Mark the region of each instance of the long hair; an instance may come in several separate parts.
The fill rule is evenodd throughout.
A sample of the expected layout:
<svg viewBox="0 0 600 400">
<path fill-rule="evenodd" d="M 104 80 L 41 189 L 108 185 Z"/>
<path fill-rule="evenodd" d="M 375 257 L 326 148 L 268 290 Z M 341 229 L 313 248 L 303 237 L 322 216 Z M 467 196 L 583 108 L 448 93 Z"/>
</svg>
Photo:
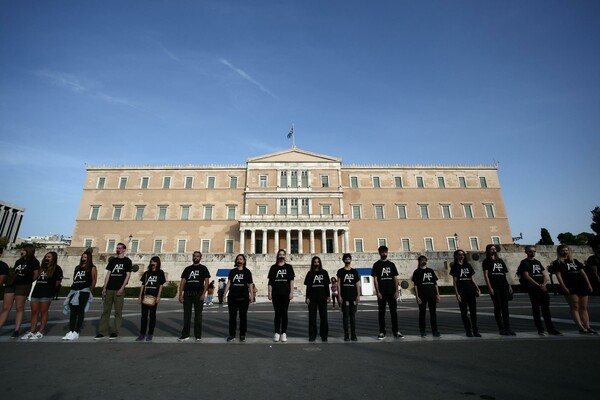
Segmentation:
<svg viewBox="0 0 600 400">
<path fill-rule="evenodd" d="M 244 261 L 243 262 L 243 269 L 247 269 L 246 264 L 246 257 L 245 255 L 240 253 L 241 254 L 236 255 L 235 259 L 234 260 L 234 268 L 237 268 L 237 258 L 241 256 L 242 257 Z"/>
<path fill-rule="evenodd" d="M 28 261 L 35 258 L 35 248 L 33 245 L 29 244 L 22 246 L 22 249 L 26 252 L 25 259 L 26 260 Z"/>
<path fill-rule="evenodd" d="M 487 245 L 486 246 L 486 251 L 485 249 L 486 255 L 486 259 L 492 259 L 491 256 L 491 248 L 494 247 L 498 253 L 499 250 L 498 245 L 493 244 L 489 244 Z M 500 258 L 497 255 L 496 253 L 496 258 Z"/>
<path fill-rule="evenodd" d="M 47 277 L 52 277 L 56 269 L 58 256 L 56 252 L 52 251 L 50 251 L 44 257 L 42 267 L 45 272 Z M 48 254 L 51 256 L 51 260 L 46 264 L 46 260 L 45 259 Z"/>
<path fill-rule="evenodd" d="M 92 270 L 92 268 L 96 268 L 95 267 L 93 263 L 93 258 L 92 253 L 88 252 L 84 252 L 81 256 L 86 255 L 87 257 L 85 264 L 83 267 L 84 270 L 88 272 Z M 76 267 L 81 269 L 81 257 L 80 260 L 80 264 Z"/>
<path fill-rule="evenodd" d="M 156 256 L 151 257 L 151 258 L 147 268 L 147 271 L 151 271 L 152 270 L 152 266 L 151 265 L 152 261 L 155 261 L 157 265 L 156 267 L 156 271 L 160 270 L 161 268 L 161 261 L 159 257 L 157 256 Z"/>
<path fill-rule="evenodd" d="M 461 249 L 456 249 L 458 250 L 454 251 L 453 256 L 454 262 L 453 260 L 453 265 L 459 265 L 459 262 L 458 255 L 461 253 L 465 254 L 465 258 L 463 258 L 463 263 L 466 263 L 466 253 Z"/>
<path fill-rule="evenodd" d="M 316 272 L 323 269 L 322 263 L 320 257 L 316 256 L 313 256 L 311 260 L 311 264 L 310 269 L 311 272 Z M 315 260 L 319 260 L 319 264 L 318 267 L 314 264 Z"/>
<path fill-rule="evenodd" d="M 286 257 L 287 255 L 287 251 L 284 249 L 279 249 L 276 254 L 276 262 L 278 261 L 278 257 L 277 259 L 279 253 L 282 252 L 283 252 Z"/>
<path fill-rule="evenodd" d="M 559 261 L 563 261 L 563 259 L 560 254 L 562 250 L 566 249 L 570 250 L 569 251 L 568 257 L 564 258 L 564 262 L 571 263 L 573 262 L 572 255 L 572 251 L 569 245 L 559 245 L 556 250 L 557 256 L 557 260 Z"/>
</svg>

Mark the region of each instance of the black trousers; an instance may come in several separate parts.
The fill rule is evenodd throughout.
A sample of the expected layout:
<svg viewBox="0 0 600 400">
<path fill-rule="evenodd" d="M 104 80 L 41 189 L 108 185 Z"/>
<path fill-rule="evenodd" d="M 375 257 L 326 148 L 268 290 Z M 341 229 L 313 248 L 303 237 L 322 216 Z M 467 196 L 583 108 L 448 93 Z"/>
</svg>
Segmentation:
<svg viewBox="0 0 600 400">
<path fill-rule="evenodd" d="M 69 327 L 69 331 L 73 331 L 79 333 L 84 321 L 85 307 L 88 301 L 89 297 L 89 293 L 85 292 L 79 292 L 79 305 L 75 306 L 76 305 L 69 304 L 70 310 Z"/>
<path fill-rule="evenodd" d="M 355 317 L 357 310 L 357 304 L 355 300 L 342 300 L 342 304 L 343 324 L 344 334 L 345 338 L 349 337 L 349 333 L 351 334 L 352 338 L 356 338 L 356 330 Z"/>
<path fill-rule="evenodd" d="M 288 310 L 290 301 L 289 299 L 289 295 L 280 295 L 272 296 L 272 300 L 273 306 L 275 312 L 274 321 L 274 332 L 281 334 L 287 332 L 288 318 Z"/>
<path fill-rule="evenodd" d="M 397 334 L 398 330 L 397 303 L 397 301 L 394 297 L 394 294 L 388 294 L 386 295 L 382 295 L 382 299 L 377 298 L 378 306 L 378 312 L 379 332 L 385 334 L 386 334 L 386 326 L 385 319 L 386 305 L 389 307 L 391 315 L 392 332 Z"/>
<path fill-rule="evenodd" d="M 229 323 L 229 334 L 232 338 L 236 336 L 237 322 L 237 316 L 239 312 L 240 326 L 240 336 L 245 336 L 247 331 L 247 314 L 249 306 L 249 299 L 237 298 L 239 299 L 228 297 Z"/>
<path fill-rule="evenodd" d="M 544 328 L 542 324 L 541 316 L 542 316 L 547 330 L 553 330 L 554 328 L 551 318 L 551 315 L 549 305 L 549 297 L 548 292 L 545 292 L 539 289 L 532 289 L 528 291 L 528 293 L 532 307 L 532 312 L 535 326 L 539 332 L 544 331 Z"/>
<path fill-rule="evenodd" d="M 320 327 L 319 334 L 322 339 L 327 339 L 328 335 L 328 328 L 327 305 L 327 301 L 325 300 L 318 301 L 314 300 L 311 300 L 308 306 L 309 316 L 309 340 L 314 340 L 317 335 L 317 309 L 319 314 L 320 320 Z"/>
<path fill-rule="evenodd" d="M 184 294 L 183 298 L 184 320 L 184 324 L 182 332 L 182 336 L 187 337 L 190 335 L 191 322 L 192 306 L 194 309 L 194 334 L 196 338 L 201 338 L 202 334 L 202 321 L 203 301 L 200 300 L 201 295 L 199 292 L 196 296 L 191 296 Z"/>
<path fill-rule="evenodd" d="M 508 287 L 500 287 L 496 288 L 492 288 L 494 291 L 494 295 L 490 295 L 493 303 L 494 309 L 494 314 L 496 322 L 498 326 L 499 330 L 510 330 L 509 307 L 508 309 L 509 294 Z"/>
<path fill-rule="evenodd" d="M 466 332 L 469 333 L 478 332 L 479 330 L 477 324 L 477 312 L 476 297 L 475 293 L 459 293 L 461 300 L 459 303 L 459 307 L 463 324 Z"/>
<path fill-rule="evenodd" d="M 426 331 L 426 324 L 425 319 L 427 306 L 429 309 L 431 329 L 433 333 L 438 330 L 437 324 L 436 305 L 436 297 L 425 297 L 421 298 L 421 302 L 419 305 L 419 328 L 421 332 Z"/>
<path fill-rule="evenodd" d="M 148 306 L 142 303 L 141 308 L 140 335 L 153 335 L 156 322 L 156 315 L 157 305 L 152 306 Z"/>
</svg>

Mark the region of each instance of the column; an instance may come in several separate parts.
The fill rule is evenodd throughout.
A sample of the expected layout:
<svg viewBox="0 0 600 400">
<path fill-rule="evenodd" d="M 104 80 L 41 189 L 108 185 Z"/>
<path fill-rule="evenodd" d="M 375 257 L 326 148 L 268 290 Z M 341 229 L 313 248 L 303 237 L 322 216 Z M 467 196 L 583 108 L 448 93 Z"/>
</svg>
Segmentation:
<svg viewBox="0 0 600 400">
<path fill-rule="evenodd" d="M 287 254 L 290 254 L 291 250 L 291 231 L 290 229 L 286 229 L 286 250 Z"/>
<path fill-rule="evenodd" d="M 267 252 L 267 230 L 265 229 L 263 229 L 262 242 L 262 248 L 261 250 L 262 254 L 266 254 Z"/>
<path fill-rule="evenodd" d="M 277 253 L 280 248 L 279 237 L 279 230 L 277 227 L 274 233 L 274 253 Z"/>
<path fill-rule="evenodd" d="M 310 232 L 310 253 L 313 254 L 315 253 L 315 234 L 314 229 L 310 229 L 309 234 Z"/>
<path fill-rule="evenodd" d="M 240 253 L 243 254 L 245 253 L 245 231 L 242 229 L 240 229 L 240 233 L 239 248 Z"/>
<path fill-rule="evenodd" d="M 303 234 L 302 229 L 301 227 L 298 231 L 298 252 L 299 254 L 303 254 Z"/>
<path fill-rule="evenodd" d="M 324 229 L 321 230 L 322 244 L 322 251 L 320 252 L 325 253 L 327 252 L 326 237 L 326 230 Z"/>
<path fill-rule="evenodd" d="M 339 254 L 338 241 L 338 231 L 339 230 L 335 229 L 333 231 L 333 252 L 337 254 L 338 252 Z"/>
<path fill-rule="evenodd" d="M 350 253 L 349 242 L 349 231 L 348 229 L 344 229 L 344 252 Z"/>
<path fill-rule="evenodd" d="M 251 230 L 250 247 L 249 254 L 255 254 L 255 243 L 256 233 L 254 229 Z"/>
</svg>

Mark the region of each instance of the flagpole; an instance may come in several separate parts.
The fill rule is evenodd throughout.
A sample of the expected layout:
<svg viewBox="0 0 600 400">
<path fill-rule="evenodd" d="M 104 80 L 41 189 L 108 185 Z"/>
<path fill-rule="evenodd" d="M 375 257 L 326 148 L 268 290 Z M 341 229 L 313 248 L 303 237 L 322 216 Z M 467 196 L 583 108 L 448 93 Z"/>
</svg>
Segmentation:
<svg viewBox="0 0 600 400">
<path fill-rule="evenodd" d="M 297 147 L 295 145 L 295 136 L 294 123 L 292 123 L 292 135 L 293 147 Z"/>
</svg>

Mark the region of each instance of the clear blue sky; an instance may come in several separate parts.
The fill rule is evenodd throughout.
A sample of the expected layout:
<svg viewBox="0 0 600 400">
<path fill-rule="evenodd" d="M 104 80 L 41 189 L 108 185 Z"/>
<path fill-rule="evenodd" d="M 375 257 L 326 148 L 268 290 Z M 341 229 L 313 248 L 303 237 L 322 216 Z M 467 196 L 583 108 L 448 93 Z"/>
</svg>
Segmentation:
<svg viewBox="0 0 600 400">
<path fill-rule="evenodd" d="M 0 198 L 27 208 L 20 236 L 51 233 L 72 234 L 85 176 L 85 165 L 242 164 L 250 157 L 290 148 L 286 135 L 294 121 L 298 148 L 342 158 L 343 163 L 422 164 L 500 164 L 499 174 L 513 235 L 524 234 L 523 243 L 538 241 L 541 226 L 548 228 L 553 236 L 566 231 L 590 231 L 591 210 L 600 203 L 599 173 L 600 140 L 600 1 L 310 1 L 306 0 L 236 1 L 60 1 L 2 0 L 0 6 Z"/>
</svg>

